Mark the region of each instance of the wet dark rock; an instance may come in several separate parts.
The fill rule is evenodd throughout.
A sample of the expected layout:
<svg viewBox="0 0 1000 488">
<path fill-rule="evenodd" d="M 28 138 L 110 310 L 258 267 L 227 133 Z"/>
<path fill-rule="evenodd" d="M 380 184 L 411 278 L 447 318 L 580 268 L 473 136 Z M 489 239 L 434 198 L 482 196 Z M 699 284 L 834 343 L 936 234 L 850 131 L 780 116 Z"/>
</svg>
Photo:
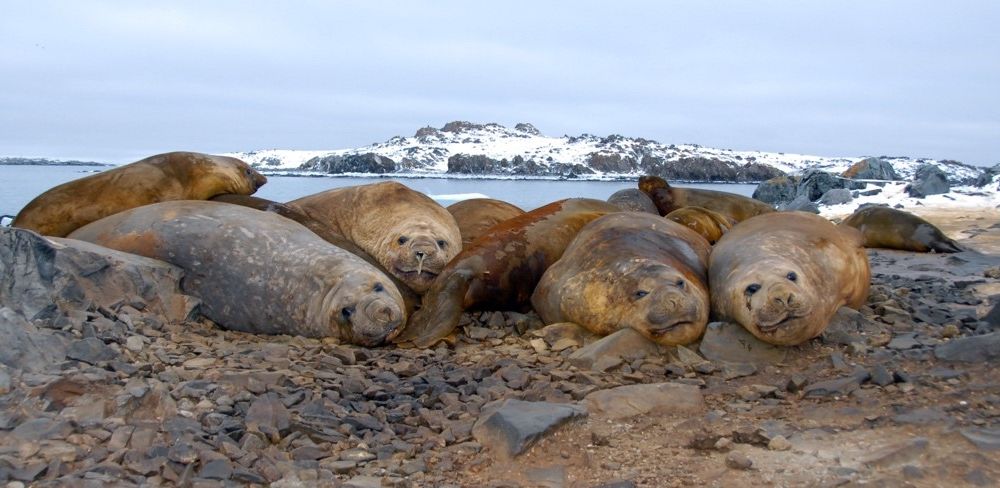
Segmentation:
<svg viewBox="0 0 1000 488">
<path fill-rule="evenodd" d="M 913 182 L 907 186 L 906 190 L 909 196 L 916 198 L 923 198 L 930 195 L 948 193 L 951 189 L 946 175 L 941 169 L 934 165 L 927 164 L 917 168 L 914 177 Z"/>
<path fill-rule="evenodd" d="M 503 402 L 486 407 L 476 422 L 472 432 L 477 441 L 501 456 L 511 458 L 520 454 L 548 432 L 568 421 L 586 415 L 586 411 L 583 407 L 567 404 L 557 404 L 545 402 L 528 402 L 517 400 L 504 400 Z"/>
<path fill-rule="evenodd" d="M 705 404 L 700 389 L 696 386 L 674 383 L 628 385 L 594 392 L 586 396 L 583 402 L 590 414 L 604 416 L 614 419 L 622 419 L 647 414 L 661 415 L 666 414 L 687 414 L 698 413 L 704 410 Z"/>
<path fill-rule="evenodd" d="M 738 324 L 727 322 L 714 322 L 709 324 L 699 347 L 699 352 L 707 359 L 713 361 L 722 361 L 736 363 L 749 363 L 757 365 L 775 364 L 784 361 L 787 354 L 787 348 L 776 346 L 762 342 L 755 337 Z"/>
<path fill-rule="evenodd" d="M 997 360 L 1000 356 L 1000 332 L 993 332 L 988 334 L 955 339 L 934 348 L 934 355 L 939 359 L 947 361 L 968 362 L 981 362 Z"/>
<path fill-rule="evenodd" d="M 102 340 L 93 337 L 73 342 L 68 348 L 66 354 L 66 358 L 82 361 L 94 365 L 111 360 L 117 357 L 118 353 L 113 349 L 107 346 Z"/>
</svg>

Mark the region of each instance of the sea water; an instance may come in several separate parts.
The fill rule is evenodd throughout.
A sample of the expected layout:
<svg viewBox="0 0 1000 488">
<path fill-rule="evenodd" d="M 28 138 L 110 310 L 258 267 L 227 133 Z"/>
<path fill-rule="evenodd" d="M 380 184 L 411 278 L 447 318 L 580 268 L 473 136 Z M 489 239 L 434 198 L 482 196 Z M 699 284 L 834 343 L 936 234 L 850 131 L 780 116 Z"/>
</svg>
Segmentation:
<svg viewBox="0 0 1000 488">
<path fill-rule="evenodd" d="M 254 196 L 284 202 L 329 189 L 385 181 L 392 179 L 430 196 L 444 206 L 466 198 L 489 197 L 505 200 L 527 211 L 559 199 L 574 197 L 594 198 L 603 200 L 618 190 L 637 187 L 635 181 L 534 180 L 446 178 L 383 178 L 284 176 L 270 175 L 267 183 Z M 36 196 L 57 185 L 111 168 L 91 166 L 34 166 L 0 165 L 0 215 L 14 215 Z M 757 186 L 753 184 L 679 184 L 676 186 L 718 190 L 749 196 Z"/>
</svg>

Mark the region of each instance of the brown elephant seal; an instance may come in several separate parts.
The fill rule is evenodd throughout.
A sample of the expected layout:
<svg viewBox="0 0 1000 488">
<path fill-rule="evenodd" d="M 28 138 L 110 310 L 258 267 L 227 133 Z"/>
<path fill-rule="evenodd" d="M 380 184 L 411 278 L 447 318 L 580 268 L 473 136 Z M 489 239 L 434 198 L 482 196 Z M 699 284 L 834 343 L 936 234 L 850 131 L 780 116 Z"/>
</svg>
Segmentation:
<svg viewBox="0 0 1000 488">
<path fill-rule="evenodd" d="M 659 211 L 653 201 L 647 194 L 636 188 L 626 188 L 618 191 L 612 194 L 607 200 L 607 202 L 617 206 L 623 211 L 644 212 L 659 215 Z"/>
<path fill-rule="evenodd" d="M 870 206 L 857 211 L 842 222 L 841 225 L 853 227 L 860 231 L 864 239 L 864 247 L 893 249 L 916 252 L 932 252 L 949 253 L 962 252 L 963 250 L 955 241 L 949 238 L 939 229 L 929 222 L 913 214 L 885 206 Z"/>
<path fill-rule="evenodd" d="M 420 303 L 420 296 L 412 290 L 409 286 L 387 271 L 380 263 L 364 250 L 346 238 L 335 232 L 324 224 L 285 204 L 249 195 L 223 194 L 214 197 L 210 200 L 237 205 L 273 213 L 292 220 L 301 224 L 326 241 L 361 258 L 386 275 L 394 284 L 404 300 L 407 314 L 412 313 Z"/>
<path fill-rule="evenodd" d="M 290 206 L 331 227 L 373 256 L 386 269 L 418 293 L 425 292 L 444 267 L 462 248 L 462 237 L 454 218 L 446 209 L 427 196 L 395 181 L 384 182 L 329 190 L 289 202 Z"/>
<path fill-rule="evenodd" d="M 182 268 L 186 273 L 181 285 L 184 291 L 201 299 L 203 314 L 226 329 L 265 334 L 292 334 L 310 337 L 337 337 L 344 341 L 367 346 L 377 345 L 393 337 L 405 321 L 402 297 L 385 275 L 358 257 L 326 242 L 298 223 L 275 214 L 224 203 L 203 201 L 177 201 L 153 204 L 129 210 L 89 224 L 72 233 L 70 237 L 122 251 L 162 260 Z"/>
<path fill-rule="evenodd" d="M 870 268 L 860 233 L 849 227 L 837 226 L 820 216 L 802 212 L 785 212 L 761 215 L 747 220 L 733 227 L 714 247 L 710 257 L 709 276 L 713 313 L 716 319 L 737 322 L 762 341 L 778 345 L 793 345 L 802 343 L 822 333 L 840 306 L 857 309 L 866 302 L 870 284 Z"/>
<path fill-rule="evenodd" d="M 191 152 L 172 152 L 154 156 L 56 186 L 32 200 L 14 219 L 12 226 L 29 229 L 48 236 L 63 237 L 83 225 L 131 208 L 158 202 L 176 200 L 205 200 L 222 193 L 251 194 L 267 182 L 266 178 L 239 159 Z"/>
<path fill-rule="evenodd" d="M 663 345 L 689 344 L 701 336 L 707 326 L 710 311 L 707 266 L 711 246 L 701 235 L 681 225 L 647 213 L 625 212 L 606 215 L 591 222 L 583 228 L 558 260 L 544 273 L 532 296 L 532 306 L 545 323 L 573 322 L 598 335 L 606 335 L 624 328 L 632 328 L 650 340 Z"/>
<path fill-rule="evenodd" d="M 485 198 L 475 198 L 457 202 L 446 208 L 452 214 L 460 230 L 463 248 L 482 235 L 494 225 L 525 213 L 521 208 L 500 200 Z"/>
<path fill-rule="evenodd" d="M 421 309 L 416 312 L 396 341 L 422 347 L 430 346 L 449 334 L 457 327 L 462 312 L 469 308 L 522 309 L 528 304 L 533 290 L 547 268 L 561 256 L 566 247 L 584 225 L 605 214 L 620 211 L 615 206 L 599 200 L 587 199 L 568 199 L 555 202 L 498 224 L 452 260 L 423 297 Z"/>
<path fill-rule="evenodd" d="M 672 187 L 663 179 L 659 177 L 646 175 L 639 178 L 638 185 L 639 189 L 651 197 L 660 214 L 664 216 L 677 209 L 688 206 L 699 206 L 723 214 L 739 222 L 754 216 L 777 211 L 772 206 L 760 201 L 747 197 L 731 193 L 711 190 Z"/>
<path fill-rule="evenodd" d="M 709 243 L 714 245 L 724 234 L 736 224 L 736 220 L 714 211 L 702 207 L 692 206 L 677 209 L 666 215 L 665 218 L 683 225 L 691 229 L 707 239 Z"/>
</svg>

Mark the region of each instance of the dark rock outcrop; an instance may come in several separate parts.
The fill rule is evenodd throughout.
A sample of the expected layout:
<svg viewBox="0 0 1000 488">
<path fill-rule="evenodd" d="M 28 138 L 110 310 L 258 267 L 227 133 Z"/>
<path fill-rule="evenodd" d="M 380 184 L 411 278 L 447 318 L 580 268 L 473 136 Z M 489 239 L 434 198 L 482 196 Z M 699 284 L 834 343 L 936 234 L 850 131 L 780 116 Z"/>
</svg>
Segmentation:
<svg viewBox="0 0 1000 488">
<path fill-rule="evenodd" d="M 761 181 L 784 175 L 781 171 L 769 166 L 757 163 L 747 163 L 741 166 L 717 159 L 701 157 L 683 157 L 676 160 L 665 160 L 661 158 L 652 156 L 643 156 L 639 164 L 639 169 L 645 174 L 659 176 L 668 180 L 736 182 L 748 182 Z"/>
<path fill-rule="evenodd" d="M 866 188 L 866 184 L 862 182 L 856 182 L 819 170 L 812 169 L 803 173 L 800 179 L 797 191 L 797 196 L 804 196 L 810 201 L 817 201 L 827 192 L 833 189 L 838 189 L 845 188 L 851 190 Z"/>
<path fill-rule="evenodd" d="M 306 162 L 300 169 L 314 171 L 321 171 L 332 174 L 349 173 L 363 173 L 382 174 L 394 172 L 397 168 L 396 162 L 387 157 L 372 153 L 359 154 L 338 155 L 313 158 Z"/>
<path fill-rule="evenodd" d="M 760 183 L 753 193 L 752 198 L 774 205 L 792 201 L 797 196 L 797 189 L 799 182 L 798 177 L 792 176 L 779 176 L 767 180 Z"/>
<path fill-rule="evenodd" d="M 947 176 L 941 169 L 934 165 L 928 164 L 919 167 L 915 173 L 913 181 L 906 189 L 907 193 L 912 197 L 919 198 L 923 198 L 930 195 L 948 193 L 950 189 Z"/>
<path fill-rule="evenodd" d="M 529 123 L 519 123 L 515 125 L 514 129 L 532 135 L 540 136 L 541 133 L 536 127 Z"/>
<path fill-rule="evenodd" d="M 636 171 L 638 167 L 638 163 L 634 158 L 628 157 L 623 157 L 619 154 L 597 153 L 596 152 L 589 155 L 587 163 L 590 168 L 599 172 L 612 173 L 632 173 Z"/>
<path fill-rule="evenodd" d="M 573 177 L 586 174 L 594 174 L 593 170 L 584 165 L 576 164 L 555 163 L 544 167 L 533 160 L 527 160 L 520 156 L 516 156 L 511 160 L 503 159 L 499 160 L 481 155 L 457 154 L 449 157 L 447 173 L 456 174 L 508 175 L 529 176 L 550 176 Z"/>
<path fill-rule="evenodd" d="M 879 158 L 866 158 L 854 164 L 841 175 L 846 178 L 857 179 L 896 180 L 900 179 L 893 167 L 889 162 Z"/>
</svg>

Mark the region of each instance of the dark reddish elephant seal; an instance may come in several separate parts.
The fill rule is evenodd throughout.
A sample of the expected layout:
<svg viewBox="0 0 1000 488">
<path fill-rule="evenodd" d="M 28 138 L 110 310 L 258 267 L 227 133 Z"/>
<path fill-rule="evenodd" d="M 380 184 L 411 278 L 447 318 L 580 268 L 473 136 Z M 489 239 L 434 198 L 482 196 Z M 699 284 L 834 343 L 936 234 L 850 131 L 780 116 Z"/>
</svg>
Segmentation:
<svg viewBox="0 0 1000 488">
<path fill-rule="evenodd" d="M 739 222 L 757 215 L 774 212 L 774 207 L 763 202 L 747 197 L 731 193 L 711 190 L 672 187 L 664 179 L 654 176 L 641 176 L 638 183 L 640 190 L 649 195 L 658 209 L 660 214 L 664 216 L 677 209 L 689 206 L 699 206 L 723 214 Z"/>
<path fill-rule="evenodd" d="M 647 194 L 636 188 L 626 188 L 618 191 L 614 193 L 607 199 L 608 203 L 618 206 L 622 211 L 644 212 L 659 215 L 658 210 L 651 198 Z"/>
<path fill-rule="evenodd" d="M 949 253 L 962 252 L 963 250 L 955 241 L 947 237 L 940 229 L 918 216 L 899 210 L 884 206 L 871 206 L 857 211 L 840 224 L 858 229 L 864 237 L 864 246 L 868 248 L 883 248 L 917 252 L 932 252 Z"/>
<path fill-rule="evenodd" d="M 535 286 L 547 268 L 561 256 L 566 247 L 584 225 L 605 214 L 620 211 L 617 207 L 602 201 L 590 199 L 568 199 L 555 202 L 501 223 L 482 236 L 450 262 L 423 298 L 421 309 L 416 312 L 395 342 L 424 347 L 432 345 L 455 329 L 464 310 L 473 308 L 520 309 L 528 304 Z"/>
<path fill-rule="evenodd" d="M 737 322 L 762 341 L 778 345 L 793 345 L 802 343 L 821 334 L 840 306 L 857 309 L 866 302 L 870 284 L 869 264 L 860 233 L 849 227 L 837 226 L 817 215 L 801 212 L 784 212 L 761 215 L 747 220 L 733 227 L 714 247 L 710 257 L 709 276 L 713 313 L 716 319 Z"/>
<path fill-rule="evenodd" d="M 463 248 L 482 235 L 495 225 L 525 213 L 522 209 L 503 201 L 486 198 L 476 198 L 456 202 L 446 208 L 452 214 L 460 230 L 462 238 Z"/>
<path fill-rule="evenodd" d="M 172 152 L 154 156 L 56 186 L 32 200 L 14 219 L 12 226 L 29 229 L 48 236 L 63 237 L 83 225 L 131 208 L 158 202 L 176 200 L 206 200 L 216 195 L 227 193 L 238 194 L 252 194 L 268 180 L 244 162 L 236 158 L 188 152 Z"/>
<path fill-rule="evenodd" d="M 707 264 L 711 246 L 702 236 L 679 224 L 648 213 L 624 212 L 606 215 L 591 222 L 582 229 L 558 260 L 544 274 L 532 296 L 532 306 L 545 323 L 573 322 L 598 335 L 606 335 L 624 328 L 632 328 L 647 338 L 663 345 L 689 344 L 701 336 L 707 324 L 710 310 L 707 270 Z"/>
<path fill-rule="evenodd" d="M 376 258 L 381 265 L 419 294 L 425 292 L 444 267 L 462 248 L 462 238 L 455 220 L 447 210 L 429 197 L 396 182 L 384 182 L 329 190 L 292 201 L 288 205 L 329 226 Z"/>
<path fill-rule="evenodd" d="M 688 206 L 673 211 L 666 215 L 665 218 L 683 225 L 691 229 L 707 239 L 709 243 L 714 245 L 724 234 L 736 224 L 735 220 L 722 214 L 702 207 L 692 206 Z"/>
<path fill-rule="evenodd" d="M 132 209 L 89 224 L 72 233 L 70 237 L 122 251 L 162 260 L 182 268 L 186 274 L 182 282 L 183 290 L 201 299 L 203 314 L 224 328 L 262 334 L 292 334 L 310 337 L 338 337 L 342 340 L 368 346 L 378 345 L 394 336 L 405 321 L 402 297 L 385 275 L 358 257 L 326 242 L 298 223 L 275 214 L 224 203 L 201 201 L 178 201 L 154 204 Z"/>
</svg>

